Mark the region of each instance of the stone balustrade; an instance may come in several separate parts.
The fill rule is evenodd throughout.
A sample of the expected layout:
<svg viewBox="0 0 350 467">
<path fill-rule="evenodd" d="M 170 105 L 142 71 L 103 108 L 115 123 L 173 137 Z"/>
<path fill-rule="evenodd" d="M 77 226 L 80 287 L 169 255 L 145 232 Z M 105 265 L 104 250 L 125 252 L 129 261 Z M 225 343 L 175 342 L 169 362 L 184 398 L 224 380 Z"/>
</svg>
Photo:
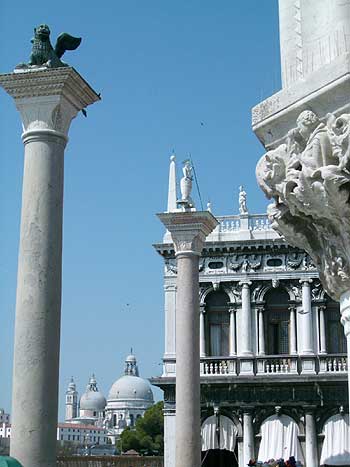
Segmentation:
<svg viewBox="0 0 350 467">
<path fill-rule="evenodd" d="M 253 374 L 259 376 L 274 375 L 300 375 L 304 374 L 303 359 L 312 360 L 315 374 L 333 374 L 337 375 L 342 374 L 346 375 L 348 367 L 347 357 L 346 354 L 329 354 L 327 355 L 300 356 L 294 355 L 271 355 L 260 357 L 252 357 L 253 369 Z M 244 376 L 241 371 L 241 363 L 242 357 L 236 356 L 230 357 L 205 357 L 201 358 L 201 377 L 227 376 L 231 375 L 240 376 Z M 174 372 L 167 372 L 167 362 L 165 362 L 165 374 L 169 376 L 175 376 Z M 173 359 L 171 363 L 173 370 L 175 361 Z M 247 361 L 246 356 L 243 361 Z"/>
<path fill-rule="evenodd" d="M 57 467 L 131 467 L 129 466 L 138 467 L 164 467 L 164 461 L 162 456 L 142 456 L 124 455 L 122 456 L 66 456 L 57 458 Z"/>
</svg>

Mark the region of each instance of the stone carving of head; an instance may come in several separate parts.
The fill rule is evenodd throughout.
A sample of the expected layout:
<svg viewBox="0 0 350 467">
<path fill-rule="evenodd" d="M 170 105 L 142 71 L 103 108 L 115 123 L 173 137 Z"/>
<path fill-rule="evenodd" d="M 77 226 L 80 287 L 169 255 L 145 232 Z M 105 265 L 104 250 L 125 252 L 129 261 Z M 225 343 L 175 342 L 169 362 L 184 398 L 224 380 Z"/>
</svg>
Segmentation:
<svg viewBox="0 0 350 467">
<path fill-rule="evenodd" d="M 309 110 L 304 110 L 298 117 L 296 122 L 300 133 L 304 138 L 308 138 L 309 136 L 314 130 L 318 125 L 320 123 L 319 119 L 315 113 L 313 111 Z"/>
</svg>

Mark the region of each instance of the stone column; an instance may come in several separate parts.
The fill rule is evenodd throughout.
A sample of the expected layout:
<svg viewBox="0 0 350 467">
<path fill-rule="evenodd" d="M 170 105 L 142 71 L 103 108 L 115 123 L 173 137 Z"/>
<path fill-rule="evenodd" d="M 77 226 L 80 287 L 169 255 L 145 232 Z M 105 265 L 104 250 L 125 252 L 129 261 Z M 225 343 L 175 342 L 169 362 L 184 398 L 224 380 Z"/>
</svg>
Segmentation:
<svg viewBox="0 0 350 467">
<path fill-rule="evenodd" d="M 306 408 L 305 411 L 305 462 L 308 467 L 318 467 L 319 465 L 318 459 L 317 436 L 315 420 L 314 415 L 314 408 Z"/>
<path fill-rule="evenodd" d="M 302 285 L 302 310 L 299 317 L 301 323 L 302 335 L 300 353 L 305 355 L 314 353 L 313 347 L 312 320 L 311 292 L 310 283 L 311 285 L 312 279 L 308 280 L 301 280 L 300 282 Z"/>
<path fill-rule="evenodd" d="M 293 305 L 289 307 L 290 313 L 290 352 L 293 356 L 297 354 L 297 346 L 296 325 L 296 309 L 294 305 Z"/>
<path fill-rule="evenodd" d="M 252 356 L 253 353 L 252 348 L 252 325 L 251 308 L 250 293 L 250 289 L 251 281 L 242 282 L 240 284 L 242 287 L 242 311 L 241 316 L 242 348 L 242 355 Z"/>
<path fill-rule="evenodd" d="M 255 459 L 254 440 L 253 417 L 253 408 L 245 408 L 243 411 L 243 456 L 244 460 L 243 465 L 247 465 L 251 459 Z"/>
<path fill-rule="evenodd" d="M 205 330 L 205 305 L 201 305 L 200 308 L 200 357 L 206 357 L 206 349 Z"/>
<path fill-rule="evenodd" d="M 259 337 L 259 344 L 258 342 L 259 348 L 259 355 L 263 356 L 264 355 L 266 354 L 265 347 L 265 338 L 264 319 L 264 309 L 261 305 L 259 308 L 258 306 L 258 317 Z"/>
<path fill-rule="evenodd" d="M 22 118 L 23 128 L 22 139 L 25 147 L 20 241 L 18 267 L 15 330 L 13 379 L 11 455 L 26 467 L 56 467 L 56 447 L 60 335 L 62 243 L 64 151 L 68 138 L 68 131 L 71 121 L 80 110 L 100 99 L 97 95 L 74 69 L 65 67 L 33 72 L 0 75 L 0 84 L 13 98 Z"/>
<path fill-rule="evenodd" d="M 167 284 L 164 286 L 165 296 L 165 351 L 164 358 L 175 357 L 175 319 L 176 297 L 176 285 L 172 284 Z"/>
<path fill-rule="evenodd" d="M 230 356 L 236 356 L 237 352 L 236 335 L 236 309 L 235 307 L 231 307 L 230 309 L 229 307 L 230 319 L 229 340 L 229 352 Z"/>
<path fill-rule="evenodd" d="M 207 235 L 214 230 L 218 223 L 210 212 L 198 212 L 189 210 L 184 212 L 161 213 L 157 215 L 171 234 L 174 243 L 178 269 L 177 282 L 176 327 L 176 423 L 175 446 L 175 467 L 200 467 L 201 463 L 200 403 L 200 356 L 199 323 L 199 258 Z"/>
<path fill-rule="evenodd" d="M 326 335 L 326 334 L 325 311 L 326 307 L 325 305 L 321 305 L 318 307 L 319 311 L 319 323 L 320 343 L 320 348 L 319 350 L 320 354 L 327 354 Z"/>
</svg>

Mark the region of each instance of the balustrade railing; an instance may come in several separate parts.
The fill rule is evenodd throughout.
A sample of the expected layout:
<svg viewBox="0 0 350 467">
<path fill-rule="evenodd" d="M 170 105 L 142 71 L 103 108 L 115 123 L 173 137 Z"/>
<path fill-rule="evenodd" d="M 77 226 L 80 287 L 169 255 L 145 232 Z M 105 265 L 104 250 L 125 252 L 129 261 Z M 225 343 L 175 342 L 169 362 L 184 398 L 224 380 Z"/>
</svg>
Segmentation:
<svg viewBox="0 0 350 467">
<path fill-rule="evenodd" d="M 298 361 L 297 356 L 290 356 L 283 355 L 279 356 L 271 356 L 257 357 L 257 374 L 286 374 L 291 373 L 295 374 L 299 371 L 297 365 Z"/>
<path fill-rule="evenodd" d="M 319 373 L 343 373 L 347 372 L 348 366 L 347 358 L 346 354 L 339 355 L 331 354 L 333 355 L 327 354 L 329 355 L 319 356 Z"/>
<path fill-rule="evenodd" d="M 263 356 L 252 357 L 254 372 L 255 375 L 294 375 L 303 374 L 303 362 L 304 356 L 290 355 L 267 355 Z M 240 375 L 241 357 L 201 357 L 201 376 L 211 376 Z M 313 363 L 314 373 L 319 374 L 327 373 L 328 374 L 346 374 L 348 366 L 347 354 L 329 354 L 327 355 L 318 355 L 306 356 L 307 360 L 311 360 Z M 248 358 L 244 357 L 245 361 Z"/>
<path fill-rule="evenodd" d="M 241 217 L 237 215 L 233 215 L 231 216 L 217 216 L 219 223 L 217 228 L 220 233 L 227 233 L 241 230 Z M 257 214 L 252 215 L 248 214 L 248 228 L 251 230 L 258 231 L 271 230 L 271 225 L 266 214 L 261 215 Z"/>
<path fill-rule="evenodd" d="M 237 360 L 235 358 L 225 359 L 208 358 L 202 360 L 202 366 L 201 370 L 203 375 L 213 375 L 217 376 L 220 375 L 237 374 L 237 369 L 236 364 Z"/>
</svg>

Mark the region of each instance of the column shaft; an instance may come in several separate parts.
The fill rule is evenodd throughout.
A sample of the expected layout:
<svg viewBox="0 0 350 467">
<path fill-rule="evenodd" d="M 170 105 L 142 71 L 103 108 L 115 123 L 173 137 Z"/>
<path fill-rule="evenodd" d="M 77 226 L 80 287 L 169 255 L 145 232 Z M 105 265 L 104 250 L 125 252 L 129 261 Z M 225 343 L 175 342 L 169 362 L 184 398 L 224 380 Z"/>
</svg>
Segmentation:
<svg viewBox="0 0 350 467">
<path fill-rule="evenodd" d="M 38 131 L 35 136 L 24 136 L 25 151 L 20 238 L 16 308 L 14 356 L 11 454 L 27 467 L 55 467 L 58 395 L 60 325 L 61 293 L 62 237 L 64 150 L 66 139 Z"/>
<path fill-rule="evenodd" d="M 206 349 L 205 330 L 205 311 L 204 307 L 201 306 L 200 309 L 200 357 L 205 357 L 206 355 Z"/>
<path fill-rule="evenodd" d="M 302 311 L 300 315 L 301 319 L 302 327 L 302 348 L 300 349 L 302 354 L 313 354 L 313 343 L 312 339 L 313 335 L 312 330 L 312 318 L 311 295 L 311 289 L 309 281 L 302 281 Z"/>
<path fill-rule="evenodd" d="M 229 348 L 230 356 L 235 356 L 237 352 L 236 337 L 236 311 L 233 307 L 230 310 L 230 328 L 229 333 L 230 331 L 229 338 L 230 338 L 229 343 Z"/>
<path fill-rule="evenodd" d="M 297 354 L 297 346 L 296 325 L 296 311 L 294 306 L 291 306 L 290 309 L 290 352 L 293 356 Z"/>
<path fill-rule="evenodd" d="M 317 438 L 316 428 L 314 416 L 313 412 L 306 412 L 305 415 L 305 461 L 307 467 L 318 467 L 319 465 L 318 459 Z"/>
<path fill-rule="evenodd" d="M 243 451 L 244 465 L 247 465 L 251 459 L 255 459 L 254 442 L 254 436 L 253 423 L 252 419 L 253 417 L 251 412 L 244 412 L 243 417 Z"/>
<path fill-rule="evenodd" d="M 242 288 L 242 308 L 241 312 L 242 328 L 242 355 L 247 355 L 251 356 L 253 352 L 252 351 L 252 336 L 251 313 L 250 290 L 249 283 L 243 283 Z"/>
<path fill-rule="evenodd" d="M 325 307 L 320 305 L 319 310 L 319 322 L 320 342 L 320 353 L 325 354 L 327 353 L 326 338 L 326 334 L 325 313 Z"/>
<path fill-rule="evenodd" d="M 259 308 L 258 310 L 259 328 L 259 355 L 265 355 L 266 351 L 265 350 L 265 339 L 264 320 L 264 312 L 263 308 Z"/>
<path fill-rule="evenodd" d="M 199 341 L 199 292 L 198 275 L 199 259 L 198 255 L 191 253 L 179 253 L 177 257 L 178 270 L 177 287 L 176 337 L 177 335 L 176 357 L 176 467 L 199 467 L 201 462 L 200 425 L 200 374 Z"/>
</svg>

